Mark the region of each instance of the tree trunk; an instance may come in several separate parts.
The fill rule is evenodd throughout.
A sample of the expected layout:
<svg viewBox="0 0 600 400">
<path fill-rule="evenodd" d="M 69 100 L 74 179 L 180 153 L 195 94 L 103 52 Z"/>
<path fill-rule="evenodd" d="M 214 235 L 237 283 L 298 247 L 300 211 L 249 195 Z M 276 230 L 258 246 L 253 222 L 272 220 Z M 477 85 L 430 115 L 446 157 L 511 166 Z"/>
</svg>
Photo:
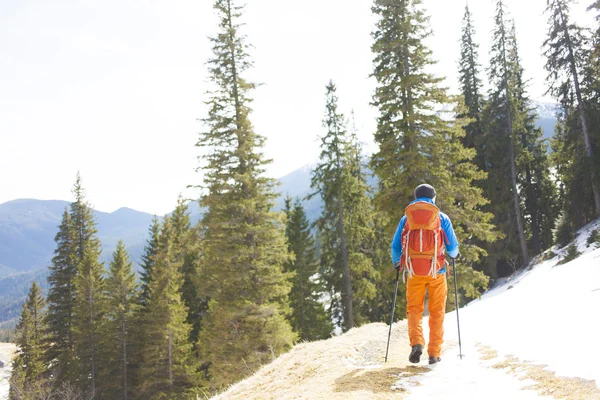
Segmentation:
<svg viewBox="0 0 600 400">
<path fill-rule="evenodd" d="M 90 336 L 91 344 L 91 362 L 92 372 L 91 370 L 92 398 L 96 397 L 95 396 L 96 391 L 95 382 L 96 375 L 95 352 L 95 339 L 93 311 L 94 307 L 93 290 L 93 285 L 91 281 L 91 273 L 89 274 L 90 284 L 89 291 L 90 313 L 90 322 L 91 338 Z"/>
<path fill-rule="evenodd" d="M 172 334 L 170 330 L 169 329 L 168 344 L 168 363 L 169 383 L 169 388 L 173 388 L 173 383 L 172 362 Z"/>
<path fill-rule="evenodd" d="M 348 330 L 354 327 L 353 314 L 353 298 L 352 293 L 350 272 L 348 262 L 348 254 L 343 216 L 343 205 L 341 199 L 338 199 L 338 203 L 339 217 L 338 224 L 341 241 L 344 278 L 344 282 L 345 292 L 343 296 L 346 314 L 345 319 L 345 324 Z"/>
<path fill-rule="evenodd" d="M 571 39 L 566 22 L 561 3 L 559 3 L 559 8 L 561 19 L 562 28 L 564 32 L 567 46 L 569 53 L 569 62 L 575 90 L 584 139 L 589 168 L 597 215 L 600 217 L 600 189 L 596 173 L 595 167 L 593 150 L 589 135 L 586 112 L 581 93 L 579 79 L 575 62 L 575 58 Z"/>
<path fill-rule="evenodd" d="M 128 399 L 127 386 L 127 350 L 126 329 L 126 325 L 125 320 L 122 320 L 122 335 L 123 357 L 123 399 L 126 400 Z"/>
</svg>

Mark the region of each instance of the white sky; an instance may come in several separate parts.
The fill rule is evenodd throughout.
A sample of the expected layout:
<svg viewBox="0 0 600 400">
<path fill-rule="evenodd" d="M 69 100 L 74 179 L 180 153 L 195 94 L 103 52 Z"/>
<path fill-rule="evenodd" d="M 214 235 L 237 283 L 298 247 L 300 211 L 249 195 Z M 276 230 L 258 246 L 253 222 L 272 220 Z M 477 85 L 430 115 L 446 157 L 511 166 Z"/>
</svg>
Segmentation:
<svg viewBox="0 0 600 400">
<path fill-rule="evenodd" d="M 206 61 L 211 55 L 208 38 L 216 29 L 211 0 L 1 0 L 0 5 L 0 203 L 18 198 L 71 200 L 70 190 L 77 170 L 81 171 L 90 200 L 98 210 L 110 212 L 124 206 L 159 215 L 173 210 L 179 193 L 191 195 L 185 188 L 202 180 L 194 170 L 200 150 L 194 146 L 202 126 L 196 119 L 205 117 Z M 252 120 L 257 131 L 268 138 L 265 154 L 274 160 L 267 173 L 277 178 L 316 160 L 319 152 L 317 138 L 322 133 L 321 122 L 324 111 L 324 86 L 330 78 L 336 81 L 342 109 L 348 115 L 354 109 L 361 138 L 371 150 L 376 113 L 369 105 L 373 93 L 371 41 L 374 19 L 370 13 L 371 0 L 247 0 L 244 31 L 255 48 L 252 54 L 256 66 L 247 77 L 263 84 L 256 92 Z M 545 93 L 543 63 L 540 47 L 546 34 L 545 0 L 505 0 L 517 23 L 524 66 L 531 81 L 530 96 L 540 100 Z M 465 0 L 425 0 L 435 35 L 429 42 L 437 61 L 435 73 L 448 77 L 447 85 L 455 90 L 460 31 Z M 482 64 L 487 64 L 494 9 L 494 0 L 472 0 Z M 584 12 L 587 1 L 576 8 L 576 19 L 589 23 L 592 19 Z"/>
</svg>

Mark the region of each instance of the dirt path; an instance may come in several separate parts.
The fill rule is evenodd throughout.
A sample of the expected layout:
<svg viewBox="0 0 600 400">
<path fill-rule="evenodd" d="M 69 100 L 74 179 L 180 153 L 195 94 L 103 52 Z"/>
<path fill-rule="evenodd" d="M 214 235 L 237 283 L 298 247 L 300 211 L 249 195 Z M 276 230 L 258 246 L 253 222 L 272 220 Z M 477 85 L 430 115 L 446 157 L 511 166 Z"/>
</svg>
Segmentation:
<svg viewBox="0 0 600 400">
<path fill-rule="evenodd" d="M 400 377 L 407 379 L 430 372 L 429 368 L 420 366 L 406 365 L 410 348 L 407 337 L 407 328 L 405 322 L 394 324 L 388 362 L 383 364 L 388 331 L 388 326 L 382 323 L 369 325 L 354 329 L 342 336 L 319 342 L 301 344 L 272 363 L 262 368 L 258 373 L 244 381 L 235 385 L 216 399 L 395 399 L 401 399 L 406 392 L 404 388 L 392 389 Z"/>
<path fill-rule="evenodd" d="M 233 386 L 229 390 L 214 398 L 222 400 L 245 399 L 342 399 L 346 400 L 361 399 L 457 399 L 508 398 L 512 400 L 557 399 L 588 400 L 600 399 L 600 391 L 593 382 L 580 379 L 559 377 L 541 366 L 523 362 L 513 357 L 503 357 L 492 349 L 479 344 L 471 346 L 463 344 L 463 353 L 468 355 L 459 361 L 456 345 L 451 337 L 446 345 L 442 363 L 432 368 L 423 361 L 418 365 L 408 364 L 409 347 L 406 322 L 402 321 L 393 326 L 389 361 L 384 364 L 384 359 L 388 328 L 386 324 L 371 324 L 352 330 L 344 335 L 324 341 L 301 344 L 262 369 L 248 379 Z"/>
</svg>

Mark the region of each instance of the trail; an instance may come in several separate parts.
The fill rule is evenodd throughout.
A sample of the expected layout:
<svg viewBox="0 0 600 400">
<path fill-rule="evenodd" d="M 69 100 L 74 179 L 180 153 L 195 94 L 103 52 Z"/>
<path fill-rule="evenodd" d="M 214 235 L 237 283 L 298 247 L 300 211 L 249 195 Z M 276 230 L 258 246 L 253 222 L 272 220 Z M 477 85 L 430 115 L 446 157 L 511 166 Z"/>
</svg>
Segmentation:
<svg viewBox="0 0 600 400">
<path fill-rule="evenodd" d="M 585 245 L 591 230 L 600 228 L 599 220 L 580 231 L 575 243 L 582 254 L 576 259 L 563 265 L 559 262 L 566 253 L 566 249 L 552 248 L 540 256 L 532 268 L 522 271 L 498 285 L 483 296 L 460 310 L 464 359 L 458 357 L 456 318 L 455 312 L 447 313 L 444 325 L 446 341 L 440 364 L 430 368 L 425 355 L 418 366 L 408 363 L 409 347 L 406 322 L 401 320 L 393 325 L 389 361 L 384 363 L 388 326 L 383 323 L 369 324 L 324 341 L 300 344 L 247 379 L 234 385 L 215 399 L 448 399 L 508 399 L 512 400 L 545 399 L 600 400 L 600 371 L 596 360 L 600 359 L 600 343 L 597 324 L 600 305 L 600 248 Z M 428 336 L 428 318 L 423 319 L 424 335 Z"/>
</svg>

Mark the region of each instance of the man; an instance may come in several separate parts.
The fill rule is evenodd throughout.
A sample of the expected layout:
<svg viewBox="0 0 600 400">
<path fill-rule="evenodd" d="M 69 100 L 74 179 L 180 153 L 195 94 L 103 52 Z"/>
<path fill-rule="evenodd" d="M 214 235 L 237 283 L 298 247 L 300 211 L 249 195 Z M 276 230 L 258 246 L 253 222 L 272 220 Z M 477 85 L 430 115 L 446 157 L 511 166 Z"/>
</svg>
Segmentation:
<svg viewBox="0 0 600 400">
<path fill-rule="evenodd" d="M 415 200 L 408 205 L 396 231 L 392 243 L 392 261 L 395 269 L 403 269 L 403 274 L 408 274 L 406 288 L 408 327 L 411 349 L 409 361 L 413 363 L 419 363 L 425 343 L 422 328 L 422 316 L 426 290 L 429 294 L 429 318 L 430 336 L 427 350 L 430 365 L 441 361 L 440 357 L 444 331 L 443 326 L 447 294 L 446 268 L 447 264 L 444 253 L 444 247 L 451 258 L 457 258 L 459 251 L 458 242 L 449 217 L 440 211 L 435 204 L 436 196 L 435 190 L 431 185 L 421 184 L 414 191 Z"/>
</svg>

